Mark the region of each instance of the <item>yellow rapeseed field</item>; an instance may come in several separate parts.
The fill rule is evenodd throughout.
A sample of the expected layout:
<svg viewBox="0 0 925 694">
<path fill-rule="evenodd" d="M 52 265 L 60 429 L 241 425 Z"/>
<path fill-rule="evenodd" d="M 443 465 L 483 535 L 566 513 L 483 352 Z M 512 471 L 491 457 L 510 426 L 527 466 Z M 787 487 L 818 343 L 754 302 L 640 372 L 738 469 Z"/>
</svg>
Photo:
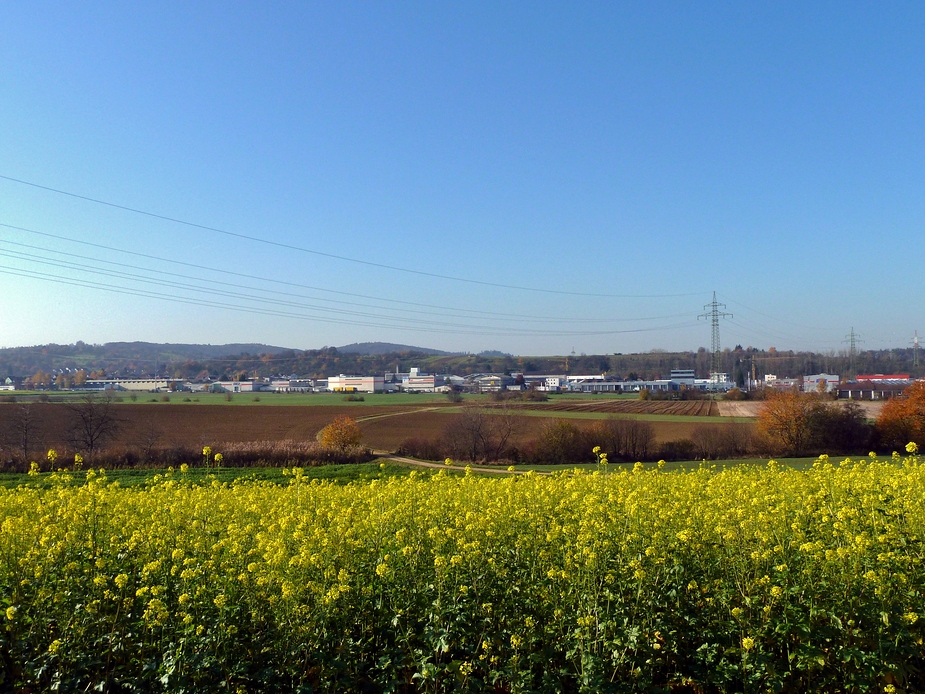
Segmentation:
<svg viewBox="0 0 925 694">
<path fill-rule="evenodd" d="M 121 488 L 100 472 L 58 473 L 53 488 L 0 489 L 0 578 L 3 690 L 227 692 L 304 691 L 691 691 L 925 691 L 923 667 L 925 469 L 912 445 L 905 456 L 837 462 L 821 457 L 809 471 L 775 464 L 670 472 L 638 464 L 633 471 L 510 476 L 502 479 L 441 473 L 343 485 L 307 481 L 294 469 L 287 487 L 258 482 L 194 484 L 179 470 L 143 488 Z"/>
</svg>

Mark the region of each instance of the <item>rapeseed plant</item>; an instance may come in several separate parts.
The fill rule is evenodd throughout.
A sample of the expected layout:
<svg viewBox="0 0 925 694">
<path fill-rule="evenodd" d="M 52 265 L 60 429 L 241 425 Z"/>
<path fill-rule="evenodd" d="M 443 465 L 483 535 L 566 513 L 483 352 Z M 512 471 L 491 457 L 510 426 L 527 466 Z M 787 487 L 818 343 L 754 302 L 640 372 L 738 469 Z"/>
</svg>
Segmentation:
<svg viewBox="0 0 925 694">
<path fill-rule="evenodd" d="M 0 594 L 7 618 L 0 635 L 6 687 L 39 690 L 115 689 L 127 683 L 147 691 L 209 691 L 214 689 L 350 691 L 362 687 L 432 691 L 631 691 L 687 685 L 722 691 L 924 689 L 921 671 L 907 664 L 922 663 L 925 571 L 920 550 L 925 534 L 925 470 L 913 449 L 905 457 L 834 462 L 823 456 L 806 472 L 775 464 L 667 473 L 642 465 L 623 470 L 514 475 L 504 478 L 417 474 L 339 486 L 305 478 L 302 468 L 287 469 L 288 485 L 251 482 L 193 484 L 182 466 L 145 488 L 120 488 L 99 471 L 54 473 L 52 488 L 0 489 Z"/>
</svg>

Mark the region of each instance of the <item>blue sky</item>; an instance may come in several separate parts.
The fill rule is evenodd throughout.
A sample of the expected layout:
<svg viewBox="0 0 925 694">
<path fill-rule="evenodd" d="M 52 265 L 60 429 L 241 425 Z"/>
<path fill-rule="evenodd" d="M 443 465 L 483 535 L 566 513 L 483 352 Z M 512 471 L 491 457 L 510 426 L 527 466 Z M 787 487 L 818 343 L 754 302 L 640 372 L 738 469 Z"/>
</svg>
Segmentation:
<svg viewBox="0 0 925 694">
<path fill-rule="evenodd" d="M 710 323 L 697 317 L 715 293 L 731 316 L 721 324 L 722 345 L 841 351 L 852 327 L 866 348 L 908 347 L 916 330 L 925 337 L 925 273 L 921 272 L 925 215 L 925 6 L 920 3 L 543 3 L 387 4 L 99 3 L 92 6 L 37 2 L 0 5 L 0 329 L 0 346 L 133 340 L 164 342 L 259 342 L 305 349 L 377 340 L 463 351 L 498 349 L 518 354 L 605 353 L 710 347 Z"/>
</svg>

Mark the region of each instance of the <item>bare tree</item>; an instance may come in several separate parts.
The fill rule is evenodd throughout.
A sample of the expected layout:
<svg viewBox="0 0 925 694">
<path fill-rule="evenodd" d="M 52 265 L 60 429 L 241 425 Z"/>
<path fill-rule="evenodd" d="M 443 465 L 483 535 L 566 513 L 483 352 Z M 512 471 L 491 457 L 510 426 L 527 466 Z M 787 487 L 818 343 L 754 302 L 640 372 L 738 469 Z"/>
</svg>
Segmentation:
<svg viewBox="0 0 925 694">
<path fill-rule="evenodd" d="M 135 440 L 141 451 L 142 459 L 146 462 L 152 462 L 156 456 L 157 450 L 163 436 L 163 431 L 154 421 L 148 420 L 142 426 L 137 429 L 134 435 Z"/>
<path fill-rule="evenodd" d="M 31 405 L 26 403 L 15 406 L 4 407 L 5 420 L 2 433 L 3 439 L 15 453 L 24 460 L 28 460 L 31 452 L 41 445 L 41 420 L 37 412 Z"/>
<path fill-rule="evenodd" d="M 92 393 L 83 396 L 76 402 L 67 406 L 71 414 L 71 421 L 68 433 L 68 441 L 73 448 L 86 454 L 88 461 L 92 461 L 95 454 L 118 434 L 122 424 L 114 411 L 114 400 L 112 394 L 107 391 L 104 396 L 98 397 Z"/>
<path fill-rule="evenodd" d="M 444 431 L 445 442 L 453 458 L 474 461 L 482 460 L 493 461 L 501 458 L 516 428 L 516 417 L 504 408 L 487 410 L 476 405 L 467 405 L 447 426 Z"/>
<path fill-rule="evenodd" d="M 598 444 L 615 459 L 636 461 L 647 460 L 654 445 L 654 429 L 650 423 L 633 419 L 628 419 L 611 417 L 600 422 L 593 431 L 593 435 L 598 437 Z"/>
</svg>

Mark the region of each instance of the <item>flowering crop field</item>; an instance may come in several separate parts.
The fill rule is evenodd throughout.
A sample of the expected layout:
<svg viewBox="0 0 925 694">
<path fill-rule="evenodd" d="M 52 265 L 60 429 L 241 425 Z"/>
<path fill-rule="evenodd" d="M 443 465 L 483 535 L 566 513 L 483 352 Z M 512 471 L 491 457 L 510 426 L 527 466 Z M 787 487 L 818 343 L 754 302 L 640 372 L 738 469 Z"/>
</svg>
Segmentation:
<svg viewBox="0 0 925 694">
<path fill-rule="evenodd" d="M 177 471 L 146 487 L 123 488 L 99 474 L 58 475 L 52 488 L 0 489 L 0 568 L 2 691 L 288 692 L 292 691 L 491 692 L 923 691 L 925 469 L 911 444 L 908 456 L 837 463 L 822 457 L 807 471 L 774 464 L 678 472 L 644 469 L 483 478 L 475 475 L 419 475 L 343 485 L 305 480 L 296 469 L 285 486 L 265 482 L 195 483 Z"/>
</svg>

